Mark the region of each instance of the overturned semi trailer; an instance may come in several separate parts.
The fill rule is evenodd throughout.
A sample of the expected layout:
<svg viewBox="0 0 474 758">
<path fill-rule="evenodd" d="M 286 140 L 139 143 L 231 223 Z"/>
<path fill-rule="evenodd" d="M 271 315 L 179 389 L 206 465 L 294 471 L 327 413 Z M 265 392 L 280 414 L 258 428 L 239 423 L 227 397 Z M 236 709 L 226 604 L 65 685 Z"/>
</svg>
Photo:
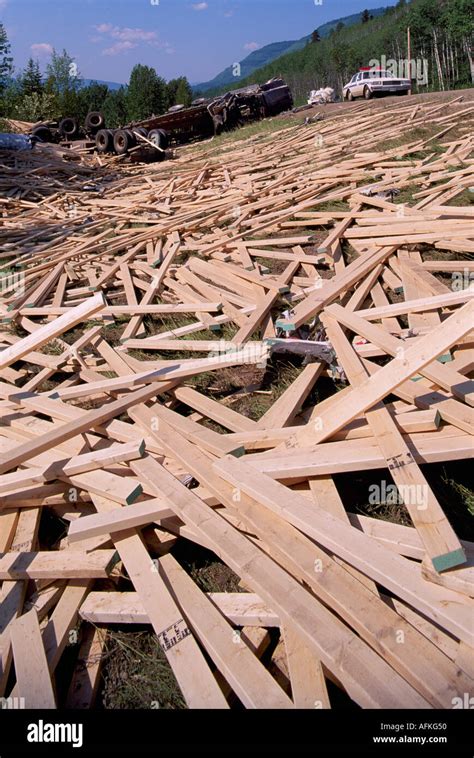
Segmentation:
<svg viewBox="0 0 474 758">
<path fill-rule="evenodd" d="M 167 113 L 132 123 L 120 130 L 100 130 L 96 136 L 96 144 L 99 151 L 108 152 L 125 153 L 140 142 L 140 135 L 164 151 L 171 143 L 180 144 L 197 139 L 205 138 L 242 125 L 246 122 L 266 118 L 293 108 L 293 100 L 290 89 L 282 79 L 276 78 L 262 85 L 253 85 L 228 92 L 215 98 L 200 98 L 194 101 L 190 107 L 174 106 Z"/>
<path fill-rule="evenodd" d="M 82 127 L 76 117 L 65 117 L 59 122 L 46 122 L 35 125 L 31 133 L 38 142 L 59 142 L 70 147 L 80 139 L 88 141 L 88 146 L 95 143 L 98 152 L 123 155 L 139 145 L 158 148 L 163 153 L 171 143 L 180 144 L 216 135 L 225 130 L 233 129 L 250 121 L 262 119 L 292 109 L 293 101 L 290 89 L 281 78 L 275 78 L 261 85 L 256 84 L 230 91 L 217 97 L 196 99 L 189 108 L 177 104 L 163 114 L 132 123 L 118 129 L 107 129 L 103 114 L 99 112 L 89 113 Z"/>
</svg>

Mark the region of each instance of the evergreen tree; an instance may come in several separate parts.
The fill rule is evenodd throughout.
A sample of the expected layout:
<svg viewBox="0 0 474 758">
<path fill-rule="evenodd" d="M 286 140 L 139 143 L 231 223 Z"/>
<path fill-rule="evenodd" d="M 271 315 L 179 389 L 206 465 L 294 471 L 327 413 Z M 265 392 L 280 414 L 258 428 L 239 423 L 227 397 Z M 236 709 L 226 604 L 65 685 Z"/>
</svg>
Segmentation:
<svg viewBox="0 0 474 758">
<path fill-rule="evenodd" d="M 4 25 L 0 22 L 0 95 L 5 90 L 8 85 L 13 73 L 13 59 L 11 56 L 11 48 Z"/>
<path fill-rule="evenodd" d="M 128 118 L 126 89 L 122 86 L 118 90 L 114 91 L 109 90 L 101 109 L 103 111 L 107 127 L 110 128 L 116 128 L 126 125 Z"/>
<path fill-rule="evenodd" d="M 166 85 L 165 81 L 157 75 L 155 69 L 144 65 L 138 64 L 132 69 L 127 94 L 127 100 L 128 120 L 133 121 L 138 121 L 149 117 L 153 115 L 160 115 L 165 111 L 167 98 Z"/>
<path fill-rule="evenodd" d="M 92 82 L 87 86 L 81 88 L 78 93 L 78 100 L 79 110 L 78 117 L 83 121 L 90 111 L 102 111 L 109 92 L 108 85 L 96 82 Z"/>
<path fill-rule="evenodd" d="M 42 93 L 43 89 L 42 77 L 40 69 L 39 62 L 30 57 L 25 68 L 20 77 L 22 95 L 29 96 L 36 93 L 38 94 Z"/>
<path fill-rule="evenodd" d="M 177 80 L 178 84 L 176 92 L 176 100 L 175 104 L 183 104 L 186 108 L 190 105 L 193 98 L 192 90 L 190 85 L 186 77 L 181 77 Z"/>
<path fill-rule="evenodd" d="M 311 37 L 311 43 L 316 43 L 320 41 L 320 35 L 318 30 L 317 29 L 313 31 Z"/>
<path fill-rule="evenodd" d="M 363 23 L 367 23 L 370 19 L 370 15 L 368 10 L 364 10 L 361 15 L 361 22 Z"/>
<path fill-rule="evenodd" d="M 63 48 L 63 52 L 60 54 L 53 50 L 50 63 L 46 66 L 46 78 L 45 91 L 54 96 L 58 117 L 65 116 L 75 116 L 80 106 L 79 92 L 81 84 L 81 78 L 74 59 Z"/>
</svg>

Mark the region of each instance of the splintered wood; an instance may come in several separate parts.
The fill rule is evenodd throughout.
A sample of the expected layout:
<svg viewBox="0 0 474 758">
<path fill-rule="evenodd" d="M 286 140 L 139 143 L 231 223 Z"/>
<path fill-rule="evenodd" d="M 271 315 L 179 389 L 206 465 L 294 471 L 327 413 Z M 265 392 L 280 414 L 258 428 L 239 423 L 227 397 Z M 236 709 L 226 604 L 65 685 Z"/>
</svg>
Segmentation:
<svg viewBox="0 0 474 758">
<path fill-rule="evenodd" d="M 469 541 L 468 502 L 454 504 L 445 495 L 446 465 L 462 466 L 472 455 L 474 271 L 474 167 L 473 108 L 456 100 L 442 109 L 425 100 L 417 106 L 361 104 L 314 124 L 298 124 L 242 141 L 213 142 L 181 149 L 173 161 L 139 166 L 43 147 L 28 154 L 2 153 L 0 349 L 0 697 L 21 696 L 29 708 L 93 708 L 100 686 L 109 630 L 144 623 L 156 637 L 189 708 L 326 708 L 351 700 L 363 708 L 452 708 L 473 690 L 474 542 Z M 234 574 L 239 592 L 203 591 L 182 559 L 193 543 Z"/>
</svg>

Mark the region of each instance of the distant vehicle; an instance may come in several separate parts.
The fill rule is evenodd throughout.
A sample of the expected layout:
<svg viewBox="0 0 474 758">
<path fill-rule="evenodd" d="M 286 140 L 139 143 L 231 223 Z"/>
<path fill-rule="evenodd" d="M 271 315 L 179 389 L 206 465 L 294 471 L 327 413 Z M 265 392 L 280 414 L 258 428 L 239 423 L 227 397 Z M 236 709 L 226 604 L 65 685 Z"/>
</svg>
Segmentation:
<svg viewBox="0 0 474 758">
<path fill-rule="evenodd" d="M 348 84 L 343 87 L 343 100 L 351 101 L 357 97 L 364 97 L 367 101 L 374 96 L 389 95 L 406 95 L 411 88 L 411 79 L 397 78 L 390 72 L 383 69 L 363 68 L 351 78 Z"/>
</svg>

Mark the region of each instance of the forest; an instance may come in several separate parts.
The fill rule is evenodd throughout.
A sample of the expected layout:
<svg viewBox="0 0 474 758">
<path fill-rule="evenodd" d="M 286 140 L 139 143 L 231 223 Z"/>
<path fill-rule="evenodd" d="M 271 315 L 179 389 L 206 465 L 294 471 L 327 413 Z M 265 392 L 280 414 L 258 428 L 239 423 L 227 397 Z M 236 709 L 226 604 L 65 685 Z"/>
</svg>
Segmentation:
<svg viewBox="0 0 474 758">
<path fill-rule="evenodd" d="M 37 61 L 30 57 L 25 68 L 19 72 L 15 70 L 5 29 L 0 23 L 0 117 L 31 122 L 57 120 L 67 115 L 74 115 L 82 122 L 89 111 L 103 111 L 108 127 L 118 127 L 135 120 L 143 119 L 153 114 L 159 115 L 175 104 L 189 105 L 193 97 L 191 87 L 184 76 L 166 82 L 152 67 L 138 64 L 133 67 L 128 85 L 114 90 L 103 83 L 93 82 L 85 84 L 76 63 L 65 49 L 61 53 L 54 50 L 43 74 Z"/>
<path fill-rule="evenodd" d="M 340 22 L 325 39 L 320 36 L 317 29 L 313 31 L 311 38 L 303 49 L 283 56 L 254 72 L 246 79 L 240 82 L 239 86 L 255 83 L 262 83 L 275 76 L 282 76 L 291 88 L 297 105 L 304 102 L 310 90 L 327 86 L 334 87 L 339 95 L 343 86 L 361 66 L 374 65 L 371 61 L 407 60 L 407 28 L 410 27 L 411 47 L 411 59 L 419 62 L 418 70 L 426 69 L 427 75 L 413 81 L 413 93 L 470 87 L 474 82 L 474 63 L 472 55 L 472 38 L 474 26 L 474 0 L 414 0 L 410 3 L 400 0 L 396 6 L 387 7 L 383 14 L 372 18 L 369 10 L 362 11 L 360 23 L 346 27 Z M 412 66 L 412 73 L 416 72 L 416 66 Z"/>
</svg>

